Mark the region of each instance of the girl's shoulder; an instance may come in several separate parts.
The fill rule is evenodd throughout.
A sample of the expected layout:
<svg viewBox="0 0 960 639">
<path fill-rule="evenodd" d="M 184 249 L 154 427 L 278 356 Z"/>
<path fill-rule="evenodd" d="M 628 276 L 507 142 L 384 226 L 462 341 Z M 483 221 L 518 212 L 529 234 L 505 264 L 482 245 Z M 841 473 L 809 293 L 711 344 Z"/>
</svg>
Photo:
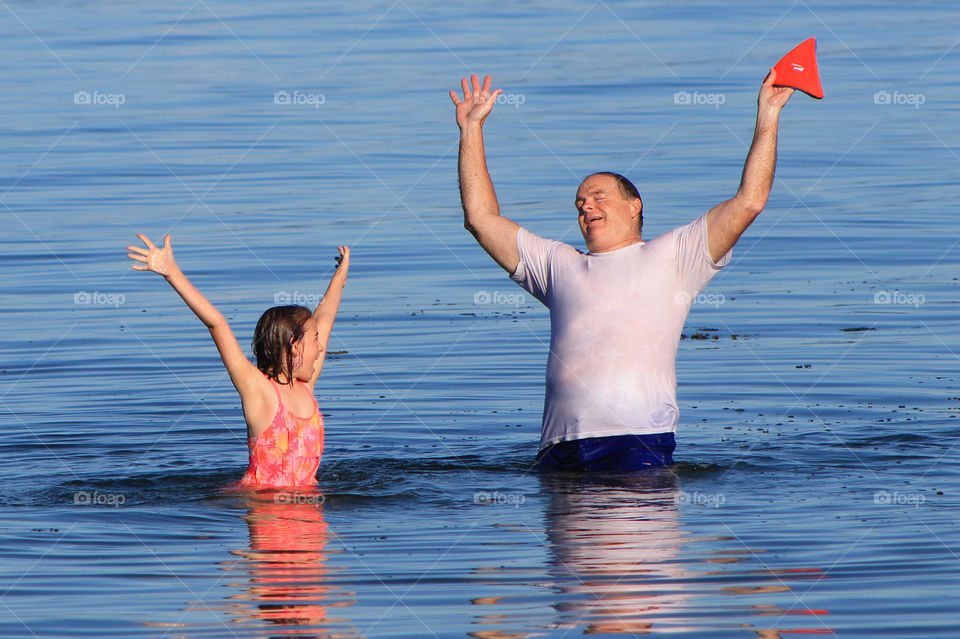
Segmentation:
<svg viewBox="0 0 960 639">
<path fill-rule="evenodd" d="M 251 382 L 250 387 L 246 393 L 241 393 L 241 401 L 245 420 L 248 428 L 248 432 L 251 437 L 256 437 L 263 433 L 272 422 L 282 402 L 279 385 L 269 377 L 261 372 L 260 376 Z"/>
</svg>

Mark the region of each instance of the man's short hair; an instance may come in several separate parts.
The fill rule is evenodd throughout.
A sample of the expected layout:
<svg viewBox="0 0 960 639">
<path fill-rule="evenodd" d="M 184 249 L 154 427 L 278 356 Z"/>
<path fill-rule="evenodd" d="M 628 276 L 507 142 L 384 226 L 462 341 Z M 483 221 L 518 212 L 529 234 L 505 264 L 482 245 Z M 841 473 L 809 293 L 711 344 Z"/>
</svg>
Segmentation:
<svg viewBox="0 0 960 639">
<path fill-rule="evenodd" d="M 621 195 L 626 200 L 639 199 L 641 202 L 641 208 L 638 223 L 638 228 L 642 231 L 643 219 L 642 208 L 643 206 L 642 199 L 636 186 L 626 177 L 618 173 L 606 171 L 602 171 L 590 175 L 588 178 L 597 175 L 604 175 L 614 178 L 616 182 Z"/>
</svg>

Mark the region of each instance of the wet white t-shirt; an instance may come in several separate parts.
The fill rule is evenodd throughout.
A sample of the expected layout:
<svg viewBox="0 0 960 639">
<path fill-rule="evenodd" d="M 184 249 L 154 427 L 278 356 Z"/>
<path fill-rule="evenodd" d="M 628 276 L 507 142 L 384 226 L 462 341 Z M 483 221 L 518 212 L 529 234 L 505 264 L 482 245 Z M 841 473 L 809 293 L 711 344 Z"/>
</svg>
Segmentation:
<svg viewBox="0 0 960 639">
<path fill-rule="evenodd" d="M 705 215 L 652 240 L 597 254 L 584 254 L 568 244 L 541 238 L 522 228 L 518 231 L 519 264 L 511 278 L 548 307 L 551 319 L 551 344 L 547 365 L 541 448 L 562 441 L 618 435 L 675 432 L 679 415 L 676 397 L 676 354 L 683 324 L 694 298 L 730 259 L 729 251 L 717 264 L 709 256 Z"/>
</svg>

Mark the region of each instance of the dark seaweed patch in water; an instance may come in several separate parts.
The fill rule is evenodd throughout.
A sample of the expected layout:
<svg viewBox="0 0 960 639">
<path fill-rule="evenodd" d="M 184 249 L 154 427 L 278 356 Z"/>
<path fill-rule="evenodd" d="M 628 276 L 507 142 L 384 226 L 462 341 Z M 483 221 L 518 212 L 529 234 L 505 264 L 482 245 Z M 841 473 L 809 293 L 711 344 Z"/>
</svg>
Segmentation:
<svg viewBox="0 0 960 639">
<path fill-rule="evenodd" d="M 438 457 L 405 458 L 357 457 L 355 453 L 345 452 L 320 467 L 318 476 L 322 481 L 325 476 L 338 475 L 350 472 L 372 474 L 392 474 L 463 471 L 470 472 L 524 472 L 530 470 L 535 461 L 535 455 L 530 446 L 525 445 L 516 449 L 503 452 L 498 451 L 497 456 L 473 454 Z"/>
<path fill-rule="evenodd" d="M 66 506 L 71 505 L 112 505 L 121 500 L 124 507 L 152 504 L 177 504 L 204 500 L 217 493 L 225 486 L 238 480 L 242 474 L 242 469 L 229 470 L 218 470 L 207 473 L 173 474 L 160 472 L 116 478 L 81 479 L 71 480 L 42 492 L 21 496 L 20 505 Z"/>
<path fill-rule="evenodd" d="M 927 446 L 941 447 L 944 439 L 942 435 L 936 434 L 935 436 L 913 432 L 903 432 L 901 433 L 893 433 L 881 435 L 874 435 L 858 439 L 849 439 L 844 442 L 844 445 L 857 448 L 866 447 L 884 447 L 892 445 L 915 447 L 929 447 Z"/>
<path fill-rule="evenodd" d="M 447 457 L 411 459 L 405 458 L 357 457 L 353 454 L 331 455 L 318 472 L 319 488 L 336 504 L 369 503 L 387 504 L 425 498 L 444 500 L 453 485 L 469 485 L 492 475 L 520 475 L 533 471 L 535 457 L 526 446 L 495 456 L 466 455 Z M 174 473 L 163 471 L 109 478 L 72 479 L 46 488 L 29 487 L 20 491 L 9 490 L 0 497 L 0 506 L 48 506 L 61 507 L 75 505 L 131 506 L 177 504 L 223 498 L 225 489 L 235 484 L 243 474 L 243 467 L 193 473 Z"/>
<path fill-rule="evenodd" d="M 415 500 L 452 505 L 468 503 L 464 495 L 505 475 L 515 477 L 534 472 L 535 457 L 526 445 L 497 456 L 465 455 L 419 459 L 370 457 L 360 458 L 347 454 L 339 457 L 337 461 L 321 467 L 318 474 L 320 486 L 327 496 L 327 503 L 336 506 L 366 503 L 387 504 Z"/>
<path fill-rule="evenodd" d="M 715 474 L 726 472 L 731 467 L 715 463 L 684 462 L 680 461 L 669 468 L 679 477 L 708 477 Z"/>
</svg>

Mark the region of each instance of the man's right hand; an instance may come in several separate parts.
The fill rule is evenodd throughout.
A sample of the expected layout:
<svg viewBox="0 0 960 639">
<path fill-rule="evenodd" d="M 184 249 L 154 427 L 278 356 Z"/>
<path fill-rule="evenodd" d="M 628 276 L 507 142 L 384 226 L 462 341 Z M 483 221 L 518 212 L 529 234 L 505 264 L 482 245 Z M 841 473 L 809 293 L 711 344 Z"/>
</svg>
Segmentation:
<svg viewBox="0 0 960 639">
<path fill-rule="evenodd" d="M 481 125 L 489 114 L 502 90 L 497 89 L 490 93 L 491 76 L 486 75 L 481 88 L 477 74 L 472 74 L 469 83 L 466 77 L 461 80 L 463 99 L 459 98 L 455 90 L 450 90 L 450 96 L 456 107 L 456 121 L 461 130 L 471 124 Z"/>
</svg>

